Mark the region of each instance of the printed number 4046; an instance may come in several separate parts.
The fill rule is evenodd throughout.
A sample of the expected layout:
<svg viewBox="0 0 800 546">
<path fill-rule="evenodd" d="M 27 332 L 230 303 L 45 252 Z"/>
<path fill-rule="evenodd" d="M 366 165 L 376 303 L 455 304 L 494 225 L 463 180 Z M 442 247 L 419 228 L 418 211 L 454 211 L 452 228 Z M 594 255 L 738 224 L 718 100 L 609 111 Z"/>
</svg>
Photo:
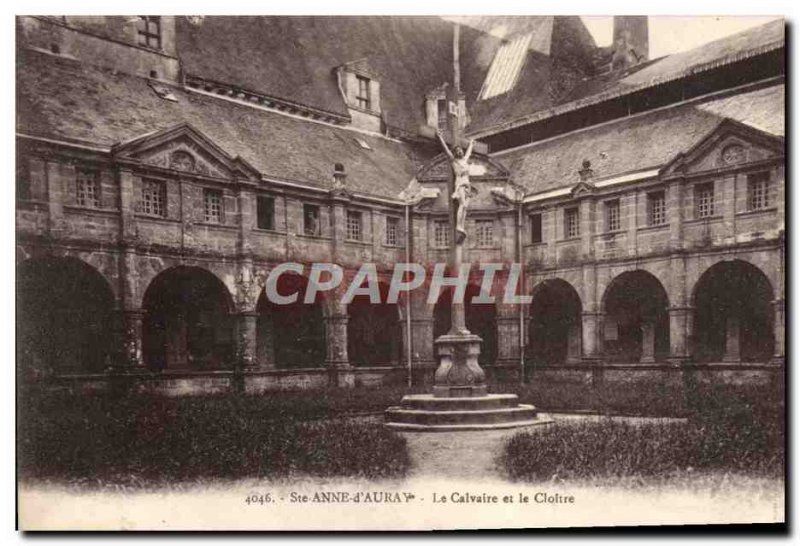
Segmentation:
<svg viewBox="0 0 800 546">
<path fill-rule="evenodd" d="M 258 494 L 248 495 L 245 500 L 246 504 L 262 504 L 260 505 L 271 503 L 275 501 L 269 492 L 265 494 Z"/>
</svg>

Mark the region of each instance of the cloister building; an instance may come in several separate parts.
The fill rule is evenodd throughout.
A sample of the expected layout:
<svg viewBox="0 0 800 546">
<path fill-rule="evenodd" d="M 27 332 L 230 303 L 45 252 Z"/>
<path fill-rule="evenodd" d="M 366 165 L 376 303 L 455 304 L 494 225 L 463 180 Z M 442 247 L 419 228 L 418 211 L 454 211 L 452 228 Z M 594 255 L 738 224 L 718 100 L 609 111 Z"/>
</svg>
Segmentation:
<svg viewBox="0 0 800 546">
<path fill-rule="evenodd" d="M 429 305 L 425 289 L 401 296 L 397 304 L 374 304 L 361 295 L 345 306 L 338 292 L 319 294 L 313 302 L 279 306 L 264 297 L 265 278 L 280 263 L 339 263 L 350 277 L 364 263 L 376 263 L 385 294 L 396 262 L 416 262 L 429 269 L 447 260 L 450 242 L 447 212 L 449 165 L 434 137 L 448 114 L 447 92 L 453 80 L 453 22 L 436 17 L 23 17 L 17 17 L 16 215 L 17 237 L 17 366 L 22 380 L 80 389 L 107 389 L 119 379 L 142 391 L 200 392 L 364 385 L 425 380 L 436 366 L 434 339 L 449 328 L 450 291 Z M 650 59 L 646 17 L 615 17 L 615 44 L 598 48 L 579 17 L 473 17 L 460 21 L 461 95 L 457 103 L 467 136 L 477 140 L 470 173 L 478 194 L 471 204 L 465 257 L 477 273 L 467 292 L 467 327 L 483 339 L 479 362 L 499 381 L 552 376 L 595 381 L 699 377 L 712 381 L 759 381 L 784 373 L 785 79 L 784 21 L 768 23 L 681 53 Z M 530 304 L 472 303 L 481 291 L 476 268 L 482 263 L 504 263 L 491 292 L 501 296 L 510 263 L 524 265 L 519 292 L 532 297 Z M 307 275 L 284 274 L 277 289 L 283 295 L 306 290 Z"/>
</svg>

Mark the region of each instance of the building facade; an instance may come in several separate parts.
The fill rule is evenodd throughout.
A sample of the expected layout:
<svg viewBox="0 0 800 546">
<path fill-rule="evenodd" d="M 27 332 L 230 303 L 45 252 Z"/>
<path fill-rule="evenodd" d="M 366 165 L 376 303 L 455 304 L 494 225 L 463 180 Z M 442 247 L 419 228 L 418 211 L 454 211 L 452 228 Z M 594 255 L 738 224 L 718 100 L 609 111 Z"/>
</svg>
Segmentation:
<svg viewBox="0 0 800 546">
<path fill-rule="evenodd" d="M 431 272 L 450 252 L 446 187 L 450 166 L 433 138 L 448 116 L 447 90 L 452 81 L 453 23 L 438 18 L 132 17 L 18 17 L 17 22 L 17 365 L 22 380 L 65 388 L 105 390 L 121 383 L 142 391 L 177 393 L 362 385 L 425 380 L 436 366 L 433 340 L 449 328 L 450 291 L 431 304 L 424 289 L 378 305 L 361 296 L 342 305 L 343 287 L 308 302 L 278 307 L 264 296 L 268 273 L 284 262 L 340 264 L 349 280 L 363 263 L 375 263 L 385 295 L 396 262 L 416 262 Z M 497 381 L 551 377 L 573 380 L 760 381 L 782 376 L 785 362 L 785 263 L 784 28 L 781 20 L 665 58 L 648 60 L 646 19 L 616 18 L 615 46 L 598 49 L 578 17 L 477 18 L 462 21 L 460 56 L 463 95 L 455 105 L 477 143 L 470 174 L 478 193 L 470 207 L 466 258 L 476 273 L 467 290 L 467 327 L 483 339 L 480 362 Z M 527 305 L 503 304 L 502 297 L 511 263 L 523 264 L 520 292 L 533 297 Z M 490 291 L 496 303 L 470 302 L 481 294 L 479 264 L 502 264 Z M 308 271 L 280 276 L 278 293 L 304 293 Z"/>
</svg>

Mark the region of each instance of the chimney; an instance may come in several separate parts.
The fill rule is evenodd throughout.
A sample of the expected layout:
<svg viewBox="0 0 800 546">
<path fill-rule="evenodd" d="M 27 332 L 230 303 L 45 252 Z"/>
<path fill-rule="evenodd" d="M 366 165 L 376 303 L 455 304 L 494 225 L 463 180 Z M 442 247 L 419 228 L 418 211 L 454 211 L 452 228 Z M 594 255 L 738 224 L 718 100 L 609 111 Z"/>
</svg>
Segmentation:
<svg viewBox="0 0 800 546">
<path fill-rule="evenodd" d="M 614 51 L 612 63 L 612 70 L 626 68 L 649 60 L 648 16 L 613 16 L 613 47 Z"/>
</svg>

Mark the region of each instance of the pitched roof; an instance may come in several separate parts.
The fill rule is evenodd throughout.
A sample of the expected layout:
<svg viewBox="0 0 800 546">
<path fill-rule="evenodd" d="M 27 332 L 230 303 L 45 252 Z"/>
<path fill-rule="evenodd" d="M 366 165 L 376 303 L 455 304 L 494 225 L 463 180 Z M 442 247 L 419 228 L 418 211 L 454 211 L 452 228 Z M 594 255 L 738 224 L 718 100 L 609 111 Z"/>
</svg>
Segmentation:
<svg viewBox="0 0 800 546">
<path fill-rule="evenodd" d="M 376 136 L 253 108 L 222 99 L 173 88 L 174 102 L 159 97 L 148 84 L 146 79 L 93 67 L 74 61 L 31 51 L 20 51 L 18 55 L 17 84 L 17 131 L 24 134 L 109 146 L 182 123 L 189 123 L 207 136 L 231 156 L 240 156 L 268 177 L 292 180 L 323 187 L 330 186 L 334 162 L 345 164 L 348 188 L 357 192 L 394 198 L 404 189 L 421 165 L 439 151 L 428 147 L 399 142 Z M 364 149 L 355 139 L 364 141 L 371 149 Z"/>
<path fill-rule="evenodd" d="M 628 69 L 611 72 L 578 83 L 567 93 L 545 106 L 535 109 L 535 104 L 526 109 L 514 105 L 486 120 L 479 119 L 468 128 L 471 134 L 486 134 L 515 127 L 616 96 L 644 88 L 781 47 L 784 43 L 785 22 L 780 19 L 708 43 L 690 50 L 653 60 Z M 532 87 L 529 93 L 541 93 L 538 88 Z"/>
<path fill-rule="evenodd" d="M 452 42 L 453 24 L 436 17 L 365 17 L 361 16 L 313 17 L 252 17 L 208 16 L 198 26 L 181 17 L 177 17 L 176 30 L 177 49 L 185 74 L 239 86 L 247 90 L 273 97 L 286 99 L 345 117 L 348 113 L 334 73 L 336 67 L 357 61 L 366 61 L 381 85 L 381 107 L 387 125 L 416 134 L 425 121 L 424 94 L 452 78 Z M 481 37 L 474 29 L 462 29 L 462 50 L 469 69 L 463 71 L 465 90 L 477 86 L 471 79 L 483 77 L 479 65 L 474 59 L 473 42 Z"/>
<path fill-rule="evenodd" d="M 706 102 L 686 104 L 654 111 L 578 131 L 517 149 L 492 155 L 508 167 L 516 183 L 535 193 L 572 185 L 579 181 L 578 171 L 584 159 L 589 159 L 595 176 L 602 179 L 662 166 L 680 152 L 686 151 L 716 128 L 723 119 L 729 118 L 777 136 L 784 136 L 785 86 L 781 84 Z"/>
</svg>

